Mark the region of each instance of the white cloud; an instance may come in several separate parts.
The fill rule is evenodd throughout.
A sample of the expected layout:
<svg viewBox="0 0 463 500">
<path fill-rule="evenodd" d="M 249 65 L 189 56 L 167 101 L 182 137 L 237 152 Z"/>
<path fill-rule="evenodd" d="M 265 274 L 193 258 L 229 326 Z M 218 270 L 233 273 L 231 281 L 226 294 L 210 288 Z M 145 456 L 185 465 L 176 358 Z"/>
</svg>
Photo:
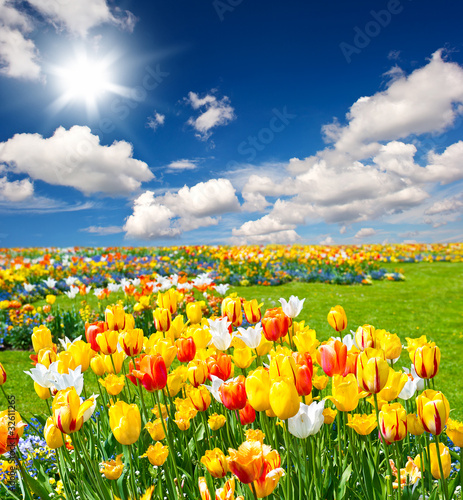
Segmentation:
<svg viewBox="0 0 463 500">
<path fill-rule="evenodd" d="M 177 191 L 156 197 L 153 191 L 148 191 L 139 196 L 134 202 L 133 213 L 127 218 L 124 228 L 127 238 L 145 239 L 149 240 L 158 238 L 179 236 L 182 232 L 217 224 L 219 220 L 216 216 L 233 211 L 238 211 L 240 206 L 231 182 L 227 179 L 211 179 L 206 182 L 201 182 L 189 188 L 185 186 Z"/>
<path fill-rule="evenodd" d="M 448 198 L 443 200 L 437 201 L 429 208 L 425 212 L 426 215 L 446 214 L 461 211 L 463 207 L 463 196 L 454 196 L 456 197 Z"/>
<path fill-rule="evenodd" d="M 154 112 L 153 116 L 148 117 L 147 126 L 153 130 L 155 131 L 158 127 L 164 125 L 165 121 L 165 115 L 159 113 L 155 111 Z"/>
<path fill-rule="evenodd" d="M 196 110 L 202 108 L 202 112 L 196 118 L 190 117 L 187 123 L 193 127 L 196 131 L 196 136 L 202 140 L 207 140 L 210 136 L 213 128 L 226 125 L 237 117 L 234 115 L 234 109 L 230 104 L 229 98 L 225 96 L 218 100 L 215 95 L 207 94 L 201 99 L 195 92 L 189 92 L 188 97 L 184 99 Z"/>
<path fill-rule="evenodd" d="M 463 70 L 458 64 L 445 61 L 442 57 L 442 51 L 436 51 L 427 65 L 416 70 L 408 76 L 401 77 L 393 81 L 385 91 L 366 97 L 362 97 L 353 104 L 346 116 L 348 121 L 346 126 L 335 125 L 336 139 L 335 147 L 337 151 L 349 153 L 355 159 L 361 158 L 373 150 L 377 142 L 394 140 L 407 137 L 414 133 L 418 135 L 431 132 L 441 132 L 453 124 L 457 116 L 461 111 L 456 104 L 463 102 Z M 331 137 L 334 129 L 330 129 Z"/>
<path fill-rule="evenodd" d="M 21 202 L 29 198 L 33 195 L 34 190 L 33 185 L 28 179 L 24 179 L 20 181 L 13 181 L 9 182 L 6 177 L 0 177 L 0 201 Z"/>
<path fill-rule="evenodd" d="M 39 54 L 34 42 L 26 37 L 32 29 L 32 24 L 30 18 L 5 0 L 0 0 L 0 73 L 12 78 L 18 78 L 32 80 L 36 80 L 40 78 Z"/>
<path fill-rule="evenodd" d="M 154 177 L 146 163 L 133 158 L 133 146 L 125 141 L 116 141 L 110 146 L 101 145 L 98 136 L 92 134 L 90 128 L 83 126 L 73 126 L 69 131 L 60 126 L 49 139 L 37 134 L 17 134 L 7 141 L 0 144 L 0 162 L 4 162 L 12 172 L 28 174 L 32 178 L 56 185 L 75 187 L 86 195 L 99 192 L 111 195 L 127 194 L 138 190 L 143 182 L 151 181 Z"/>
<path fill-rule="evenodd" d="M 319 244 L 322 245 L 326 245 L 330 246 L 335 244 L 335 242 L 333 238 L 329 235 L 325 237 L 327 238 L 322 239 Z"/>
<path fill-rule="evenodd" d="M 355 238 L 361 239 L 364 238 L 376 235 L 378 233 L 372 228 L 362 228 L 355 234 Z"/>
<path fill-rule="evenodd" d="M 267 197 L 277 198 L 267 216 L 281 224 L 301 225 L 323 221 L 342 225 L 341 234 L 345 233 L 345 226 L 355 222 L 362 222 L 409 211 L 416 207 L 420 208 L 422 218 L 424 202 L 429 199 L 437 183 L 446 184 L 463 179 L 463 141 L 450 145 L 441 154 L 431 150 L 427 156 L 427 164 L 423 166 L 415 161 L 420 143 L 415 134 L 438 134 L 454 124 L 457 116 L 463 112 L 463 69 L 457 64 L 445 61 L 439 50 L 426 65 L 407 76 L 395 68 L 394 79 L 385 90 L 368 97 L 361 97 L 351 108 L 344 126 L 337 120 L 322 129 L 326 139 L 333 144 L 305 159 L 292 158 L 278 173 L 261 168 L 261 173 L 247 166 L 243 171 L 250 171 L 246 182 L 242 187 L 243 209 L 251 212 L 265 210 L 269 203 Z M 238 231 L 244 231 L 248 227 L 245 222 Z M 398 140 L 410 137 L 414 143 Z"/>
<path fill-rule="evenodd" d="M 132 32 L 136 20 L 132 13 L 128 11 L 123 12 L 118 9 L 111 10 L 106 1 L 107 0 L 49 1 L 51 0 L 28 0 L 31 5 L 35 8 L 49 21 L 54 24 L 57 29 L 64 29 L 74 34 L 84 37 L 87 35 L 88 31 L 97 26 L 106 23 L 110 23 Z"/>
<path fill-rule="evenodd" d="M 233 228 L 232 235 L 236 241 L 246 242 L 251 244 L 272 243 L 293 243 L 301 239 L 295 230 L 295 225 L 291 224 L 285 224 L 270 215 L 266 215 L 258 220 L 245 222 L 239 229 Z"/>
<path fill-rule="evenodd" d="M 87 232 L 92 234 L 96 234 L 102 236 L 116 234 L 121 233 L 123 232 L 123 228 L 119 226 L 89 226 L 89 227 L 81 229 L 79 230 L 82 232 Z"/>
<path fill-rule="evenodd" d="M 167 167 L 168 170 L 174 171 L 195 170 L 198 166 L 198 161 L 196 160 L 180 159 L 181 160 L 172 161 Z"/>
</svg>

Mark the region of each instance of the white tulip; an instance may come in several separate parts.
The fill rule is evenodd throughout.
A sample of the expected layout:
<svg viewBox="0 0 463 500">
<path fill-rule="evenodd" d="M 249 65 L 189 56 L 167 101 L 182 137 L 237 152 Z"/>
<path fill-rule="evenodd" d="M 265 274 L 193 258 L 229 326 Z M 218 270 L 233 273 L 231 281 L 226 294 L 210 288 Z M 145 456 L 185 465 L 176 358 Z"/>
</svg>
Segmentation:
<svg viewBox="0 0 463 500">
<path fill-rule="evenodd" d="M 300 313 L 303 307 L 304 302 L 305 298 L 301 300 L 295 296 L 291 296 L 288 302 L 284 299 L 280 297 L 279 301 L 281 304 L 283 311 L 288 317 L 293 318 L 297 317 Z"/>
<path fill-rule="evenodd" d="M 300 402 L 300 408 L 298 412 L 295 416 L 288 419 L 288 429 L 291 434 L 300 439 L 305 439 L 310 435 L 314 435 L 319 432 L 320 429 L 324 422 L 323 412 L 325 404 L 325 400 L 318 402 L 314 401 L 309 405 Z"/>
<path fill-rule="evenodd" d="M 238 336 L 248 347 L 252 349 L 256 349 L 260 344 L 262 337 L 262 327 L 260 322 L 253 327 L 249 327 L 245 329 L 241 327 L 238 327 L 238 331 L 242 335 Z"/>
<path fill-rule="evenodd" d="M 213 344 L 215 348 L 221 351 L 225 351 L 229 348 L 233 338 L 228 329 L 231 324 L 226 318 L 222 318 L 217 320 L 208 320 L 210 331 L 212 338 L 209 345 Z"/>
</svg>

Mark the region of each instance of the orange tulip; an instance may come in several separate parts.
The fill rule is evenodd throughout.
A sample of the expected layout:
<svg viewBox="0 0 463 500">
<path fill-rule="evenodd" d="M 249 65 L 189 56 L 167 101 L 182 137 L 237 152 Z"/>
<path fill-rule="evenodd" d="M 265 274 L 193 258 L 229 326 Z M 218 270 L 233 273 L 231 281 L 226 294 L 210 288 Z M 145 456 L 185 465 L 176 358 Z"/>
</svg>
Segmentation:
<svg viewBox="0 0 463 500">
<path fill-rule="evenodd" d="M 176 340 L 177 352 L 177 357 L 180 362 L 189 362 L 193 360 L 195 356 L 196 352 L 196 347 L 193 337 L 188 337 L 186 338 L 182 337 Z"/>
<path fill-rule="evenodd" d="M 103 321 L 100 321 L 92 323 L 85 323 L 85 335 L 88 343 L 90 343 L 93 351 L 100 352 L 100 347 L 96 340 L 97 335 L 107 330 L 107 324 Z"/>
<path fill-rule="evenodd" d="M 334 340 L 319 347 L 322 369 L 330 378 L 334 375 L 341 375 L 345 372 L 347 357 L 347 346 L 338 340 Z"/>
<path fill-rule="evenodd" d="M 227 460 L 228 466 L 230 470 L 242 483 L 247 484 L 251 483 L 259 478 L 262 474 L 264 465 L 263 450 L 263 445 L 257 441 L 246 441 L 241 444 L 237 450 L 230 448 Z"/>
<path fill-rule="evenodd" d="M 167 370 L 165 362 L 161 355 L 157 354 L 153 355 L 144 355 L 140 362 L 139 369 L 131 370 L 131 375 L 140 381 L 147 391 L 150 392 L 163 389 L 167 383 Z"/>
<path fill-rule="evenodd" d="M 292 319 L 285 315 L 281 307 L 273 308 L 266 311 L 262 320 L 262 324 L 265 338 L 270 341 L 278 341 L 282 337 L 286 336 L 290 327 L 292 323 Z"/>
<path fill-rule="evenodd" d="M 230 356 L 222 352 L 220 352 L 210 357 L 207 359 L 208 373 L 208 377 L 211 381 L 211 375 L 216 376 L 224 381 L 231 377 L 232 369 L 232 365 Z"/>
<path fill-rule="evenodd" d="M 247 400 L 246 396 L 245 381 L 245 377 L 241 375 L 235 379 L 230 381 L 222 384 L 219 389 L 219 392 L 222 402 L 227 409 L 232 410 L 240 410 L 244 408 Z"/>
</svg>

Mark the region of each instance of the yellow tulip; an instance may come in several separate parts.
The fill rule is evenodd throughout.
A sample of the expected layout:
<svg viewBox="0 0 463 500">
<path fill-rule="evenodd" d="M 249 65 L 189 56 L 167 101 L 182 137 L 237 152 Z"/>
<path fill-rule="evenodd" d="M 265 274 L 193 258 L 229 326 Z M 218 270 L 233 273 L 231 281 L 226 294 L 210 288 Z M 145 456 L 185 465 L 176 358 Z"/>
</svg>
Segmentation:
<svg viewBox="0 0 463 500">
<path fill-rule="evenodd" d="M 137 356 L 141 351 L 143 347 L 144 341 L 144 334 L 142 329 L 134 329 L 128 330 L 120 333 L 118 339 L 119 344 L 126 354 L 126 355 L 130 357 Z"/>
<path fill-rule="evenodd" d="M 34 388 L 36 392 L 36 393 L 40 399 L 45 400 L 51 397 L 50 390 L 47 388 L 40 385 L 36 382 L 34 380 Z"/>
<path fill-rule="evenodd" d="M 178 315 L 171 321 L 171 326 L 168 332 L 169 336 L 174 337 L 172 338 L 177 339 L 180 337 L 186 326 L 183 315 Z"/>
<path fill-rule="evenodd" d="M 451 458 L 449 448 L 442 443 L 439 443 L 439 452 L 441 460 L 444 478 L 445 480 L 450 475 L 451 469 Z M 436 442 L 429 445 L 430 451 L 431 473 L 435 479 L 441 479 L 441 477 L 438 459 Z M 419 454 L 414 460 L 417 466 L 421 469 L 421 458 Z"/>
<path fill-rule="evenodd" d="M 408 414 L 407 417 L 407 429 L 409 433 L 415 436 L 419 436 L 423 434 L 425 431 L 421 421 L 416 414 Z"/>
<path fill-rule="evenodd" d="M 308 352 L 312 355 L 316 350 L 320 343 L 317 339 L 315 330 L 307 328 L 297 331 L 296 328 L 296 333 L 293 339 L 294 342 L 298 351 L 302 353 Z M 298 325 L 298 323 L 293 323 L 294 325 Z"/>
<path fill-rule="evenodd" d="M 402 349 L 402 343 L 398 335 L 388 332 L 384 330 L 376 330 L 376 345 L 380 348 L 385 352 L 386 359 L 392 360 L 397 358 L 401 355 Z"/>
<path fill-rule="evenodd" d="M 151 445 L 146 452 L 142 457 L 148 457 L 150 463 L 154 466 L 158 466 L 158 467 L 163 465 L 167 459 L 169 454 L 169 450 L 167 446 L 163 446 L 161 442 L 157 442 L 155 445 Z"/>
<path fill-rule="evenodd" d="M 292 417 L 298 413 L 300 405 L 300 399 L 294 382 L 284 377 L 279 377 L 273 380 L 270 390 L 269 399 L 271 408 L 278 418 L 285 420 Z"/>
<path fill-rule="evenodd" d="M 125 375 L 119 376 L 113 374 L 108 374 L 105 379 L 99 379 L 99 383 L 104 387 L 109 395 L 114 396 L 118 395 L 123 389 L 125 384 Z"/>
<path fill-rule="evenodd" d="M 201 322 L 202 316 L 202 306 L 201 302 L 191 302 L 186 304 L 186 312 L 188 319 L 189 320 L 191 324 L 196 324 Z"/>
<path fill-rule="evenodd" d="M 262 338 L 260 343 L 256 350 L 257 355 L 261 356 L 266 356 L 271 350 L 273 346 L 272 342 L 268 341 L 262 334 Z"/>
<path fill-rule="evenodd" d="M 407 374 L 400 372 L 402 371 L 397 372 L 391 368 L 389 370 L 389 375 L 386 384 L 382 390 L 378 394 L 378 398 L 387 401 L 391 401 L 397 398 L 408 380 Z"/>
<path fill-rule="evenodd" d="M 59 391 L 55 396 L 52 405 L 52 413 L 55 424 L 62 433 L 69 434 L 79 431 L 82 427 L 84 422 L 91 416 L 95 407 L 95 402 L 93 397 L 82 403 L 74 387 L 72 387 L 67 389 Z"/>
<path fill-rule="evenodd" d="M 215 478 L 223 478 L 229 471 L 226 458 L 223 452 L 219 448 L 215 448 L 212 450 L 206 450 L 205 455 L 201 458 L 201 462 L 206 468 L 211 475 Z"/>
<path fill-rule="evenodd" d="M 314 374 L 312 378 L 312 382 L 314 387 L 319 391 L 324 390 L 327 386 L 329 381 L 329 377 L 325 375 L 318 375 Z"/>
<path fill-rule="evenodd" d="M 52 449 L 55 449 L 63 446 L 63 436 L 61 432 L 55 424 L 53 417 L 49 417 L 46 422 L 44 429 L 44 437 L 48 447 Z"/>
<path fill-rule="evenodd" d="M 116 439 L 120 444 L 127 445 L 135 443 L 138 439 L 141 432 L 141 418 L 139 408 L 134 404 L 130 405 L 122 401 L 118 401 L 109 408 L 109 421 L 111 429 Z"/>
<path fill-rule="evenodd" d="M 103 356 L 103 360 L 106 372 L 108 373 L 117 374 L 121 372 L 124 360 L 126 356 L 124 352 L 120 351 L 115 353 L 111 355 L 107 355 Z"/>
<path fill-rule="evenodd" d="M 90 364 L 92 371 L 98 376 L 103 376 L 106 370 L 104 360 L 104 356 L 103 356 L 99 354 L 97 355 L 91 359 Z"/>
<path fill-rule="evenodd" d="M 334 375 L 332 381 L 332 396 L 326 397 L 333 402 L 338 410 L 346 412 L 354 410 L 358 406 L 359 398 L 360 398 L 358 385 L 354 374 L 350 373 L 345 377 L 338 375 Z"/>
<path fill-rule="evenodd" d="M 364 350 L 371 347 L 375 347 L 375 328 L 371 325 L 362 325 L 364 326 L 359 326 L 355 334 L 355 341 L 360 350 Z"/>
<path fill-rule="evenodd" d="M 156 330 L 159 332 L 166 332 L 170 329 L 171 325 L 171 313 L 169 309 L 163 308 L 156 308 L 153 312 L 153 318 Z"/>
<path fill-rule="evenodd" d="M 186 381 L 187 377 L 188 369 L 183 364 L 170 373 L 167 378 L 167 383 L 164 389 L 164 393 L 168 394 L 171 397 L 175 397 L 180 391 L 183 387 Z"/>
<path fill-rule="evenodd" d="M 204 383 L 208 375 L 208 369 L 207 364 L 204 360 L 193 359 L 188 365 L 188 378 L 190 382 L 194 387 L 198 387 L 200 385 Z"/>
<path fill-rule="evenodd" d="M 447 436 L 451 439 L 455 446 L 463 447 L 463 423 L 449 418 L 447 422 L 447 427 L 446 432 Z"/>
<path fill-rule="evenodd" d="M 404 439 L 407 434 L 407 416 L 405 408 L 399 403 L 395 403 L 391 404 L 384 404 L 379 413 L 379 427 L 382 435 L 388 444 Z"/>
<path fill-rule="evenodd" d="M 249 374 L 245 382 L 245 387 L 248 400 L 252 407 L 257 411 L 265 411 L 271 408 L 269 399 L 270 393 L 270 379 L 268 371 L 263 368 L 264 367 L 259 367 Z"/>
<path fill-rule="evenodd" d="M 160 418 L 158 418 L 152 422 L 148 422 L 145 426 L 145 428 L 149 433 L 151 437 L 154 441 L 162 441 L 166 437 L 163 426 L 162 421 Z"/>
<path fill-rule="evenodd" d="M 259 441 L 262 445 L 265 438 L 265 434 L 259 429 L 248 429 L 245 433 L 246 440 L 249 441 Z"/>
<path fill-rule="evenodd" d="M 158 354 L 162 356 L 166 365 L 167 370 L 170 367 L 177 354 L 177 347 L 173 343 L 171 339 L 167 338 L 156 341 L 149 354 Z"/>
<path fill-rule="evenodd" d="M 277 354 L 271 359 L 269 371 L 269 376 L 271 381 L 279 377 L 284 377 L 291 381 L 295 383 L 296 381 L 296 364 L 295 360 L 291 355 L 287 356 L 283 354 Z"/>
<path fill-rule="evenodd" d="M 110 480 L 117 480 L 122 474 L 124 467 L 122 460 L 122 453 L 116 456 L 116 460 L 112 460 L 106 461 L 102 463 L 100 469 L 100 473 L 104 474 L 105 477 Z"/>
<path fill-rule="evenodd" d="M 236 327 L 241 326 L 243 319 L 242 310 L 241 299 L 237 297 L 226 297 L 222 302 L 221 306 L 221 310 L 222 316 L 227 316 L 229 321 Z"/>
<path fill-rule="evenodd" d="M 369 414 L 357 414 L 351 415 L 349 412 L 347 426 L 348 426 L 355 430 L 356 433 L 360 435 L 367 435 L 371 433 L 377 426 L 377 421 L 375 413 Z"/>
<path fill-rule="evenodd" d="M 178 301 L 181 296 L 181 294 L 172 288 L 164 293 L 159 292 L 157 299 L 157 305 L 161 308 L 168 309 L 172 315 L 176 313 L 177 309 Z"/>
<path fill-rule="evenodd" d="M 338 332 L 343 331 L 347 326 L 347 319 L 346 314 L 342 306 L 338 305 L 332 308 L 331 308 L 327 318 L 329 324 L 333 328 Z"/>
<path fill-rule="evenodd" d="M 253 361 L 257 357 L 252 355 L 252 351 L 249 347 L 239 348 L 234 347 L 234 349 L 232 358 L 236 366 L 242 369 L 247 369 L 251 365 Z"/>
<path fill-rule="evenodd" d="M 31 337 L 32 342 L 34 351 L 37 353 L 44 348 L 48 348 L 53 349 L 53 344 L 51 332 L 46 326 L 42 325 L 39 327 L 33 327 L 33 333 Z"/>
<path fill-rule="evenodd" d="M 389 377 L 389 371 L 390 367 L 385 359 L 384 351 L 372 348 L 367 348 L 358 356 L 357 363 L 357 375 L 358 385 L 364 390 L 370 393 L 377 394 L 385 387 Z"/>
<path fill-rule="evenodd" d="M 77 366 L 81 366 L 81 372 L 84 373 L 89 367 L 91 359 L 95 354 L 95 351 L 92 350 L 90 344 L 81 340 L 74 342 L 67 350 L 72 356 L 73 360 L 74 370 Z"/>
<path fill-rule="evenodd" d="M 118 331 L 124 329 L 125 325 L 126 314 L 122 305 L 118 304 L 116 305 L 108 306 L 105 311 L 105 321 L 107 324 L 109 330 L 114 330 Z"/>
<path fill-rule="evenodd" d="M 41 364 L 49 368 L 50 365 L 57 360 L 57 355 L 55 349 L 55 347 L 51 348 L 44 348 L 39 351 L 37 355 L 37 363 Z"/>
<path fill-rule="evenodd" d="M 96 337 L 96 341 L 101 350 L 102 354 L 109 355 L 114 353 L 118 351 L 117 350 L 119 339 L 119 331 L 115 330 L 108 330 L 101 333 L 98 333 Z"/>
<path fill-rule="evenodd" d="M 324 423 L 329 425 L 333 423 L 335 419 L 338 412 L 337 411 L 337 410 L 330 408 L 326 408 L 323 410 L 324 422 Z"/>
<path fill-rule="evenodd" d="M 215 431 L 221 428 L 225 425 L 226 421 L 226 417 L 224 415 L 215 413 L 208 418 L 208 424 L 211 429 L 211 430 Z"/>
<path fill-rule="evenodd" d="M 417 348 L 414 353 L 413 363 L 417 374 L 420 378 L 427 379 L 435 377 L 438 373 L 441 356 L 439 347 L 426 345 Z"/>
<path fill-rule="evenodd" d="M 56 296 L 54 295 L 49 294 L 47 295 L 46 296 L 46 302 L 51 305 L 53 305 L 54 304 L 56 300 Z"/>
<path fill-rule="evenodd" d="M 429 389 L 426 390 L 416 398 L 417 412 L 425 430 L 435 435 L 441 434 L 446 424 L 449 417 L 450 408 L 447 398 L 440 392 Z"/>
<path fill-rule="evenodd" d="M 192 403 L 196 410 L 202 412 L 207 410 L 211 403 L 211 396 L 209 390 L 204 386 L 200 386 L 197 388 L 192 388 L 189 393 L 189 397 Z"/>
</svg>

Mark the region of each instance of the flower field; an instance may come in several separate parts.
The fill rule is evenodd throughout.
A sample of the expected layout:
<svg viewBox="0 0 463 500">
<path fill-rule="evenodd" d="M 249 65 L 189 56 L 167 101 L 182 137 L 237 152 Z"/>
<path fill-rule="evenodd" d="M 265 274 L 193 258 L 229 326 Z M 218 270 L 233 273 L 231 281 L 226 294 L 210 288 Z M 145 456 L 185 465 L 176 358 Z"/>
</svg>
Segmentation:
<svg viewBox="0 0 463 500">
<path fill-rule="evenodd" d="M 0 387 L 4 401 L 0 407 L 1 498 L 129 499 L 176 498 L 253 499 L 257 498 L 374 499 L 461 498 L 463 425 L 451 415 L 462 410 L 454 407 L 442 374 L 452 363 L 452 345 L 461 337 L 443 338 L 431 330 L 393 329 L 393 314 L 408 305 L 385 298 L 389 317 L 372 324 L 372 316 L 361 318 L 363 293 L 390 283 L 395 289 L 384 288 L 384 297 L 401 297 L 400 292 L 417 266 L 452 266 L 451 275 L 461 266 L 462 244 L 352 247 L 191 247 L 155 249 L 3 249 L 0 259 L 0 336 L 4 348 L 32 349 L 26 375 L 35 387 L 29 396 L 34 416 L 16 411 L 13 363 L 0 363 Z M 341 287 L 360 300 L 354 321 L 333 293 L 329 307 L 313 308 L 314 316 L 306 317 L 307 303 L 316 302 L 316 291 L 342 284 L 374 286 Z M 277 300 L 256 299 L 270 289 Z M 295 292 L 277 297 L 280 289 Z M 301 295 L 311 285 L 311 297 Z"/>
</svg>

